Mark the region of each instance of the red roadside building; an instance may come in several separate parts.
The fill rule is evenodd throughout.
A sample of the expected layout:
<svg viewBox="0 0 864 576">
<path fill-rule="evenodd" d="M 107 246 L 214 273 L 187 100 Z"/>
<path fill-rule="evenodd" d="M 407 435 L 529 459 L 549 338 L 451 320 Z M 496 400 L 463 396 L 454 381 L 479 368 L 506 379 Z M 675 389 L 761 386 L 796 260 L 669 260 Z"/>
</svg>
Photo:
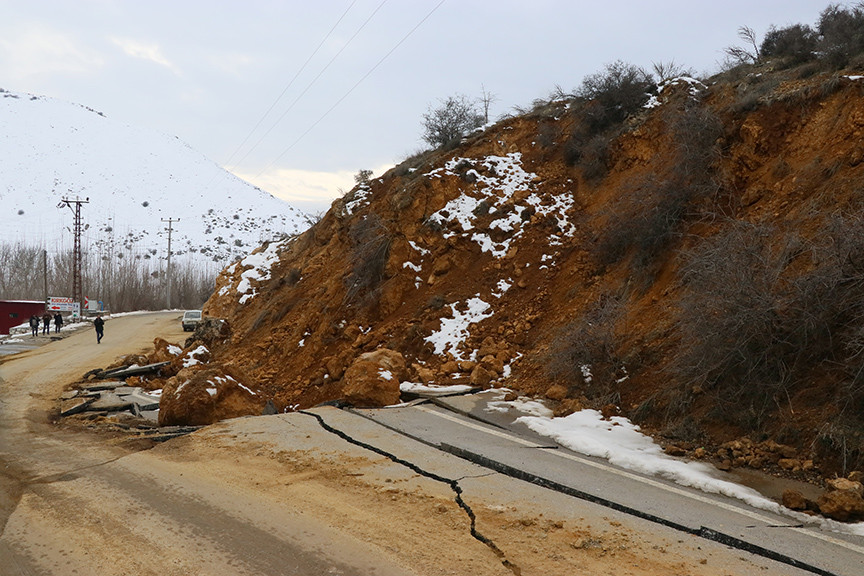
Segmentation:
<svg viewBox="0 0 864 576">
<path fill-rule="evenodd" d="M 8 334 L 11 328 L 27 322 L 32 315 L 37 315 L 42 316 L 46 309 L 46 303 L 42 301 L 0 300 L 0 334 Z"/>
</svg>

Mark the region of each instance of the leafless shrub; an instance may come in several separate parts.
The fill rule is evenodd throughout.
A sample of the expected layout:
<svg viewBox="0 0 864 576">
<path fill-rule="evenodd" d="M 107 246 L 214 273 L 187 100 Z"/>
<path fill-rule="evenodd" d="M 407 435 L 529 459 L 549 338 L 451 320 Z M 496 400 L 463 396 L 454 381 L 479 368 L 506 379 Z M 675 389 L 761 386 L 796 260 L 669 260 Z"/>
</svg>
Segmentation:
<svg viewBox="0 0 864 576">
<path fill-rule="evenodd" d="M 845 67 L 854 56 L 864 51 L 864 4 L 859 2 L 850 7 L 844 7 L 837 4 L 830 5 L 821 12 L 817 25 L 817 30 L 821 38 L 819 48 L 821 59 L 836 69 Z"/>
<path fill-rule="evenodd" d="M 593 102 L 594 106 L 586 106 L 583 111 L 586 116 L 593 135 L 622 122 L 629 116 L 640 109 L 647 101 L 652 93 L 656 91 L 656 85 L 649 74 L 644 69 L 619 60 L 607 65 L 603 71 L 586 76 L 577 92 L 577 96 L 587 101 Z"/>
<path fill-rule="evenodd" d="M 584 177 L 589 180 L 596 181 L 601 179 L 608 173 L 610 157 L 610 138 L 602 134 L 598 134 L 587 141 L 581 150 L 580 165 L 583 171 Z"/>
<path fill-rule="evenodd" d="M 458 143 L 467 132 L 484 125 L 484 116 L 479 110 L 476 103 L 464 95 L 458 94 L 439 101 L 439 106 L 435 108 L 429 107 L 423 117 L 423 130 L 422 139 L 435 148 L 451 146 Z"/>
<path fill-rule="evenodd" d="M 817 456 L 824 462 L 840 471 L 843 476 L 854 470 L 860 470 L 864 462 L 864 434 L 860 422 L 847 418 L 843 418 L 825 423 L 819 430 L 812 447 Z"/>
<path fill-rule="evenodd" d="M 724 49 L 724 52 L 735 61 L 741 64 L 756 64 L 760 62 L 760 52 L 755 31 L 746 25 L 738 28 L 738 36 L 745 42 L 745 46 L 731 46 Z"/>
<path fill-rule="evenodd" d="M 694 185 L 703 184 L 710 179 L 720 155 L 719 141 L 723 135 L 723 125 L 719 118 L 708 108 L 698 103 L 687 105 L 682 111 L 667 112 L 667 118 L 674 141 L 676 161 L 674 167 L 674 178 Z"/>
<path fill-rule="evenodd" d="M 543 122 L 539 125 L 537 137 L 537 142 L 542 148 L 547 149 L 555 145 L 561 136 L 561 130 L 560 125 L 556 122 Z"/>
<path fill-rule="evenodd" d="M 348 232 L 353 260 L 352 270 L 346 281 L 347 290 L 346 295 L 346 302 L 350 303 L 360 298 L 363 304 L 372 304 L 376 300 L 378 287 L 383 278 L 386 265 L 389 255 L 392 238 L 389 231 L 377 215 L 373 214 L 363 216 L 352 224 Z"/>
<path fill-rule="evenodd" d="M 625 375 L 622 371 L 623 365 L 616 351 L 617 345 L 616 328 L 624 312 L 624 296 L 604 294 L 587 310 L 565 325 L 553 336 L 547 363 L 548 376 L 593 400 L 604 403 L 610 393 L 614 391 L 617 379 Z"/>
<path fill-rule="evenodd" d="M 659 82 L 663 82 L 669 80 L 679 77 L 686 76 L 695 76 L 694 72 L 691 68 L 687 68 L 677 63 L 673 60 L 666 62 L 660 61 L 652 63 L 652 69 L 654 76 Z"/>
<path fill-rule="evenodd" d="M 696 386 L 713 392 L 718 408 L 727 415 L 758 426 L 774 396 L 789 384 L 791 355 L 787 345 L 791 326 L 784 321 L 785 296 L 788 292 L 782 275 L 793 253 L 794 238 L 788 237 L 777 246 L 769 240 L 778 236 L 773 228 L 740 222 L 731 222 L 719 233 L 686 254 L 682 274 L 686 291 L 680 302 L 679 327 L 682 345 L 673 369 L 686 387 Z"/>
<path fill-rule="evenodd" d="M 796 24 L 782 28 L 771 27 L 766 33 L 761 44 L 760 52 L 763 58 L 779 60 L 784 67 L 798 65 L 813 60 L 816 56 L 816 50 L 819 38 L 817 33 L 808 25 Z"/>
<path fill-rule="evenodd" d="M 594 256 L 600 266 L 605 267 L 618 262 L 632 250 L 632 268 L 640 281 L 647 283 L 651 278 L 644 274 L 673 241 L 680 237 L 682 224 L 692 215 L 696 214 L 698 204 L 716 195 L 720 187 L 715 177 L 716 163 L 719 157 L 719 140 L 722 135 L 722 122 L 702 105 L 692 104 L 681 110 L 671 108 L 665 112 L 674 145 L 675 160 L 667 171 L 634 184 L 611 209 L 609 219 L 595 247 Z"/>
<path fill-rule="evenodd" d="M 650 179 L 635 185 L 625 199 L 626 207 L 616 206 L 612 209 L 609 219 L 598 240 L 594 250 L 594 258 L 600 266 L 605 267 L 618 262 L 630 251 L 635 249 L 633 256 L 633 269 L 637 272 L 643 272 L 670 242 L 679 235 L 679 225 L 685 217 L 687 208 L 693 195 L 693 190 L 675 181 L 656 181 Z"/>
</svg>

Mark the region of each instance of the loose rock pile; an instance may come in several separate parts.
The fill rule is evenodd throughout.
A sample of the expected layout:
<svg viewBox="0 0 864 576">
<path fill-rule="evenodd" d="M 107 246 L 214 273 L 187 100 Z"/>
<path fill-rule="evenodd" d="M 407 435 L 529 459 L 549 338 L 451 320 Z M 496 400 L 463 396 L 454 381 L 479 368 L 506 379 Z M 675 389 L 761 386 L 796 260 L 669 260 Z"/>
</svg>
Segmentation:
<svg viewBox="0 0 864 576">
<path fill-rule="evenodd" d="M 715 454 L 718 461 L 717 468 L 727 471 L 733 468 L 747 467 L 755 469 L 761 469 L 773 464 L 782 470 L 792 472 L 813 471 L 815 467 L 813 460 L 800 458 L 797 450 L 793 447 L 778 443 L 772 440 L 756 443 L 746 437 L 720 445 Z"/>
<path fill-rule="evenodd" d="M 817 513 L 836 520 L 846 522 L 856 522 L 864 520 L 864 486 L 861 482 L 863 475 L 859 472 L 854 472 L 847 478 L 839 478 L 826 480 L 826 491 L 815 501 L 807 499 L 800 492 L 793 490 L 788 490 L 783 493 L 782 500 L 783 505 L 791 509 L 809 513 Z"/>
</svg>

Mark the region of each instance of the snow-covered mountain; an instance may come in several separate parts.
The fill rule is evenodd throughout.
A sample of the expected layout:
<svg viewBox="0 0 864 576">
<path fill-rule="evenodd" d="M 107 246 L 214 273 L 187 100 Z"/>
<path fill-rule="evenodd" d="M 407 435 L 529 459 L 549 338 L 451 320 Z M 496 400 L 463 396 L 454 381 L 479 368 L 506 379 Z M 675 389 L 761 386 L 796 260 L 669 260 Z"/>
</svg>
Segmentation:
<svg viewBox="0 0 864 576">
<path fill-rule="evenodd" d="M 167 253 L 167 219 L 180 219 L 173 223 L 172 252 L 222 262 L 244 255 L 263 241 L 309 228 L 309 218 L 297 209 L 225 171 L 176 137 L 119 123 L 89 108 L 41 96 L 0 91 L 0 243 L 22 242 L 58 250 L 71 248 L 73 213 L 68 207 L 59 206 L 64 198 L 90 199 L 82 208 L 85 250 L 106 247 L 149 258 Z"/>
</svg>

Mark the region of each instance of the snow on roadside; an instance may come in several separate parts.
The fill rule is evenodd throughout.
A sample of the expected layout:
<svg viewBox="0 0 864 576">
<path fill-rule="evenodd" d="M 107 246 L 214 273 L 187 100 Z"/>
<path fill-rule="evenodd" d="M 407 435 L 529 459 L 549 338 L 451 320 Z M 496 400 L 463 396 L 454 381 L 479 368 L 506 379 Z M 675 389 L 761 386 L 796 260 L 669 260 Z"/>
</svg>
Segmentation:
<svg viewBox="0 0 864 576">
<path fill-rule="evenodd" d="M 456 394 L 463 394 L 474 390 L 474 387 L 467 385 L 440 385 L 416 383 L 406 381 L 400 383 L 400 391 L 404 393 L 414 393 L 420 395 L 438 396 Z"/>
<path fill-rule="evenodd" d="M 523 423 L 536 433 L 550 438 L 560 445 L 583 455 L 601 458 L 622 469 L 666 479 L 683 486 L 694 488 L 707 493 L 723 495 L 739 500 L 755 508 L 792 517 L 809 524 L 819 524 L 823 529 L 864 536 L 864 523 L 846 524 L 823 518 L 816 518 L 792 511 L 769 499 L 753 489 L 715 476 L 716 470 L 706 463 L 680 460 L 667 455 L 653 439 L 641 433 L 640 428 L 624 417 L 613 417 L 607 420 L 596 410 L 587 409 L 559 418 L 553 417 L 552 412 L 541 403 L 527 398 L 520 398 L 514 401 L 493 401 L 488 404 L 487 410 L 506 412 L 512 408 L 528 414 L 517 418 L 516 422 Z"/>
</svg>

